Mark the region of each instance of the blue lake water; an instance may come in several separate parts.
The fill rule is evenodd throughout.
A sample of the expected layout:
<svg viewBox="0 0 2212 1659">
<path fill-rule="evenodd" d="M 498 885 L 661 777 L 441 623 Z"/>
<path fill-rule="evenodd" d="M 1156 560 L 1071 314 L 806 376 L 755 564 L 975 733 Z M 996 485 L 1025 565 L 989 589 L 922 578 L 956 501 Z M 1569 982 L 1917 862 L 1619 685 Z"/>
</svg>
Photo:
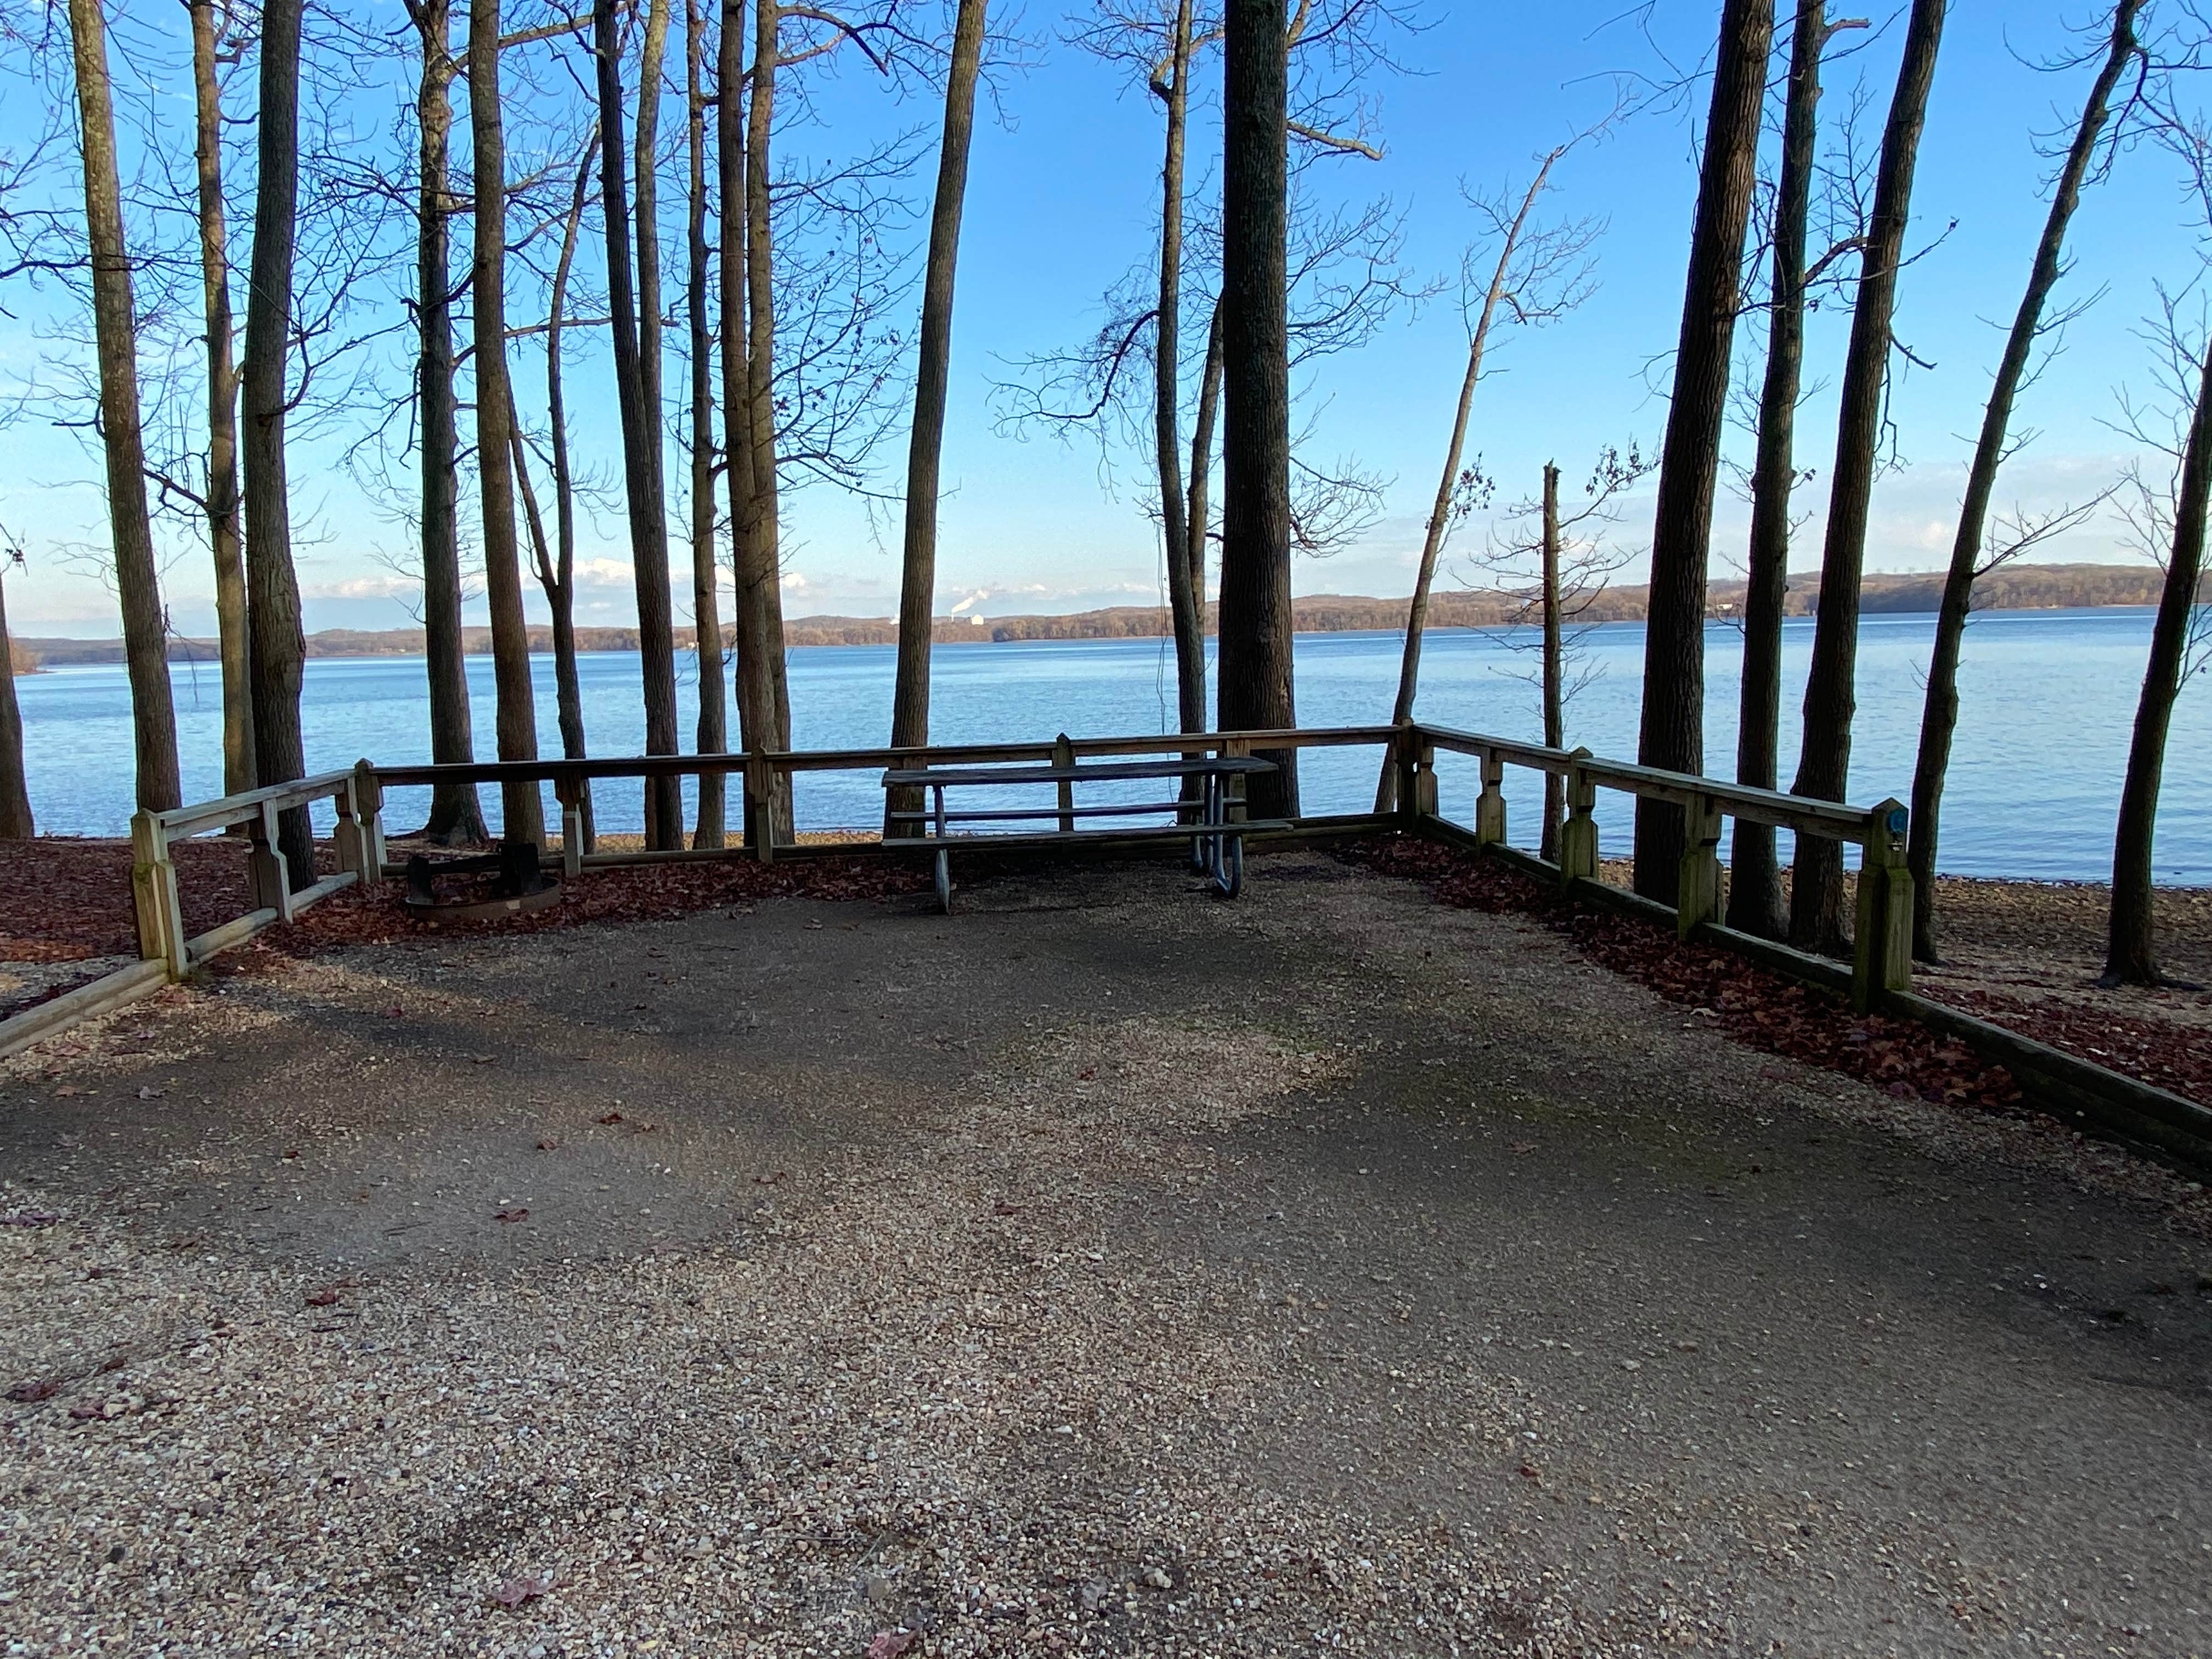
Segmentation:
<svg viewBox="0 0 2212 1659">
<path fill-rule="evenodd" d="M 2148 610 L 1985 613 L 1971 627 L 1962 677 L 1962 719 L 1947 799 L 1942 866 L 1957 874 L 2102 880 L 2109 872 L 2114 816 L 2151 623 Z M 934 654 L 933 736 L 948 743 L 1167 731 L 1173 720 L 1174 664 L 1165 641 L 1123 640 L 940 647 Z M 132 799 L 127 685 L 120 665 L 57 670 L 18 680 L 33 807 L 42 832 L 125 834 Z M 309 769 L 428 759 L 423 671 L 420 659 L 317 659 L 307 664 L 302 711 Z M 1851 800 L 1908 797 L 1932 617 L 1874 616 L 1863 623 Z M 1420 716 L 1439 723 L 1519 738 L 1540 734 L 1528 630 L 1432 635 L 1425 651 Z M 875 746 L 887 740 L 893 665 L 890 647 L 794 649 L 788 665 L 796 747 Z M 2212 884 L 2212 698 L 2194 684 L 2184 692 L 2171 738 L 2156 850 L 2160 879 Z M 1352 726 L 1388 720 L 1401 644 L 1397 635 L 1304 635 L 1296 642 L 1299 723 Z M 1643 625 L 1623 623 L 1590 629 L 1582 647 L 1595 677 L 1568 709 L 1569 738 L 1607 757 L 1634 757 Z M 643 745 L 635 654 L 593 653 L 579 661 L 592 752 L 635 755 Z M 219 682 L 212 664 L 173 669 L 185 793 L 191 800 L 221 793 Z M 1363 811 L 1371 803 L 1378 750 L 1309 751 L 1301 766 L 1306 811 Z M 1707 769 L 1732 775 L 1741 637 L 1729 624 L 1708 629 Z M 803 777 L 796 802 L 802 829 L 871 825 L 882 808 L 873 772 Z M 1813 624 L 1804 618 L 1786 625 L 1784 782 L 1788 781 Z M 610 833 L 642 827 L 639 787 L 620 781 L 599 787 L 598 823 Z M 470 660 L 478 757 L 492 757 L 493 696 L 489 659 Z M 1440 769 L 1445 811 L 1466 818 L 1477 786 L 1473 763 L 1447 757 Z M 535 659 L 541 753 L 558 753 L 551 659 Z M 1626 799 L 1601 793 L 1601 842 L 1608 855 L 1627 850 L 1631 812 Z M 1508 773 L 1513 840 L 1534 838 L 1537 795 L 1531 779 Z M 421 821 L 423 792 L 394 792 L 387 812 L 394 830 Z M 686 741 L 696 720 L 696 684 L 681 684 Z M 496 827 L 497 791 L 484 792 L 484 808 Z"/>
</svg>

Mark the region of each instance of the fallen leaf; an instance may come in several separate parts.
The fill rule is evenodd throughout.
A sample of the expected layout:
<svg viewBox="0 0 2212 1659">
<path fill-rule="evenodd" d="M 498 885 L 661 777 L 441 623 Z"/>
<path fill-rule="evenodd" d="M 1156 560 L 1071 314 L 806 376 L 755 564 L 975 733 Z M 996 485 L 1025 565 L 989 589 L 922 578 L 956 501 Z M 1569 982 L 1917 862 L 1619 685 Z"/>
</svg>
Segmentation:
<svg viewBox="0 0 2212 1659">
<path fill-rule="evenodd" d="M 59 1393 L 65 1384 L 59 1379 L 44 1379 L 17 1383 L 7 1391 L 7 1399 L 16 1403 L 33 1403 L 48 1399 Z"/>
<path fill-rule="evenodd" d="M 623 1115 L 618 1111 L 609 1111 L 596 1121 L 602 1125 L 613 1125 L 624 1121 Z"/>
<path fill-rule="evenodd" d="M 865 1659 L 901 1659 L 909 1650 L 915 1639 L 913 1632 L 902 1630 L 886 1630 L 877 1633 L 870 1641 L 865 1651 Z"/>
<path fill-rule="evenodd" d="M 538 1144 L 538 1150 L 548 1152 L 558 1149 L 560 1143 L 556 1139 L 544 1138 Z"/>
<path fill-rule="evenodd" d="M 325 1288 L 307 1293 L 304 1299 L 307 1306 L 319 1308 L 335 1305 L 340 1299 L 339 1293 L 335 1288 Z"/>
<path fill-rule="evenodd" d="M 63 1085 L 56 1089 L 55 1093 L 61 1097 L 72 1097 L 76 1095 L 81 1091 L 73 1085 Z"/>
<path fill-rule="evenodd" d="M 994 1213 L 1001 1216 L 1009 1216 L 1020 1212 L 1023 1206 L 1000 1201 L 994 1205 Z"/>
<path fill-rule="evenodd" d="M 68 1414 L 72 1420 L 84 1421 L 103 1417 L 104 1410 L 100 1405 L 82 1403 L 70 1407 Z"/>
<path fill-rule="evenodd" d="M 766 1176 L 757 1175 L 753 1178 L 754 1184 L 767 1186 L 773 1186 L 780 1183 L 786 1178 L 787 1171 L 779 1170 Z"/>
<path fill-rule="evenodd" d="M 167 1093 L 164 1090 L 147 1085 L 143 1085 L 137 1091 L 137 1097 L 143 1101 L 161 1098 Z"/>
<path fill-rule="evenodd" d="M 529 1601 L 544 1596 L 550 1586 L 546 1579 L 532 1577 L 518 1577 L 504 1582 L 491 1592 L 491 1600 L 507 1608 L 520 1607 Z"/>
<path fill-rule="evenodd" d="M 1511 1151 L 1516 1154 L 1527 1154 L 1537 1149 L 1538 1143 L 1532 1141 L 1519 1141 L 1511 1144 Z"/>
<path fill-rule="evenodd" d="M 526 1207 L 516 1207 L 510 1209 L 505 1209 L 496 1212 L 495 1219 L 502 1223 L 515 1223 L 526 1219 L 530 1211 Z"/>
</svg>

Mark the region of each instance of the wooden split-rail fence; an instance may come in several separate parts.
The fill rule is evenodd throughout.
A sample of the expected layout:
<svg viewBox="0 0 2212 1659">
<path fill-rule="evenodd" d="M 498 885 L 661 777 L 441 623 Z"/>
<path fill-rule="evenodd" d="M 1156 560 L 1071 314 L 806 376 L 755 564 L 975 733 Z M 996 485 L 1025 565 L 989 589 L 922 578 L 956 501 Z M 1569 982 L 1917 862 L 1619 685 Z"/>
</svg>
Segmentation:
<svg viewBox="0 0 2212 1659">
<path fill-rule="evenodd" d="M 796 842 L 774 834 L 803 775 L 1044 763 L 1063 768 L 1088 757 L 1220 757 L 1343 747 L 1379 747 L 1395 774 L 1395 811 L 1301 817 L 1251 835 L 1255 844 L 1337 841 L 1392 830 L 1424 835 L 1500 857 L 1599 905 L 1633 912 L 1848 997 L 1854 1010 L 1917 1018 L 2009 1066 L 2031 1095 L 2066 1118 L 2197 1164 L 2212 1164 L 2212 1111 L 1913 994 L 1911 985 L 1911 879 L 1905 866 L 1908 811 L 1894 799 L 1860 808 L 1434 725 L 1402 725 L 1097 738 L 915 747 L 498 762 L 459 765 L 357 767 L 132 820 L 133 880 L 142 962 L 0 1024 L 0 1055 L 181 978 L 210 957 L 349 884 L 398 875 L 386 854 L 385 791 L 447 783 L 550 785 L 562 811 L 559 860 L 564 872 L 682 860 L 883 855 L 870 840 Z M 1725 927 L 1720 845 L 1730 817 L 1856 847 L 1860 853 L 1853 957 L 1849 966 Z M 741 836 L 726 848 L 662 851 L 601 850 L 591 844 L 585 799 L 594 780 L 738 777 L 744 799 Z M 1668 803 L 1682 811 L 1684 828 L 1675 906 L 1665 907 L 1600 879 L 1595 804 L 1601 789 Z M 236 827 L 246 836 L 250 908 L 196 937 L 186 937 L 171 850 L 177 842 Z M 1510 767 L 1561 778 L 1565 804 L 1555 863 L 1508 842 L 1504 779 Z M 336 872 L 294 890 L 276 844 L 280 814 L 328 800 L 336 812 Z M 1068 831 L 1072 817 L 1057 832 L 977 836 L 978 848 L 1098 853 L 1158 848 L 1158 832 Z M 1446 810 L 1437 762 L 1441 754 L 1475 760 L 1480 787 L 1464 818 Z"/>
</svg>

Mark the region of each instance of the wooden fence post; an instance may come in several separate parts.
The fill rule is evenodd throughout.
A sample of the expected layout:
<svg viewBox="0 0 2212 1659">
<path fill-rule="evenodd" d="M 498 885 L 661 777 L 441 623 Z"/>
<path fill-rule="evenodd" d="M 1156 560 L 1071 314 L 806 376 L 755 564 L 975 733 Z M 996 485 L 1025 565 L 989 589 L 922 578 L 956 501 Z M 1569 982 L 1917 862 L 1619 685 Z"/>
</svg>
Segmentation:
<svg viewBox="0 0 2212 1659">
<path fill-rule="evenodd" d="M 1559 848 L 1561 886 L 1569 888 L 1577 879 L 1596 879 L 1599 872 L 1598 834 L 1594 815 L 1596 787 L 1586 773 L 1583 763 L 1592 757 L 1587 747 L 1579 747 L 1571 752 L 1565 788 L 1567 815 L 1561 826 Z"/>
<path fill-rule="evenodd" d="M 1063 779 L 1057 783 L 1056 798 L 1060 816 L 1058 821 L 1060 834 L 1072 834 L 1076 827 L 1073 811 L 1073 785 L 1071 780 Z M 1070 736 L 1063 732 L 1057 736 L 1053 745 L 1051 765 L 1057 769 L 1073 768 L 1074 758 Z"/>
<path fill-rule="evenodd" d="M 564 881 L 580 875 L 584 852 L 583 808 L 586 781 L 580 775 L 561 772 L 553 780 L 556 800 L 562 810 L 562 867 Z"/>
<path fill-rule="evenodd" d="M 1700 923 L 1720 921 L 1723 913 L 1722 868 L 1717 850 L 1723 821 L 1720 804 L 1711 796 L 1697 794 L 1684 806 L 1685 844 L 1680 865 L 1677 916 L 1679 938 L 1688 939 Z"/>
<path fill-rule="evenodd" d="M 250 897 L 254 908 L 275 909 L 280 920 L 289 921 L 293 915 L 292 890 L 285 859 L 278 850 L 277 810 L 273 801 L 264 800 L 257 817 L 248 823 L 251 849 L 247 864 Z"/>
<path fill-rule="evenodd" d="M 1877 1011 L 1885 994 L 1910 988 L 1912 878 L 1905 861 L 1909 809 L 1893 798 L 1869 810 L 1858 883 L 1851 997 L 1853 1011 L 1863 1014 Z"/>
<path fill-rule="evenodd" d="M 358 762 L 351 776 L 339 787 L 336 798 L 337 817 L 334 840 L 343 868 L 352 872 L 362 884 L 373 884 L 381 879 L 384 849 L 381 819 L 381 796 L 372 764 L 365 758 Z"/>
<path fill-rule="evenodd" d="M 1409 829 L 1423 817 L 1435 817 L 1437 808 L 1437 787 L 1434 774 L 1435 748 L 1419 726 L 1409 721 L 1397 727 L 1392 739 L 1391 763 L 1395 769 L 1396 816 Z"/>
<path fill-rule="evenodd" d="M 160 814 L 143 809 L 132 815 L 131 835 L 134 859 L 132 885 L 141 959 L 162 962 L 169 979 L 181 980 L 189 968 L 175 871 Z"/>
<path fill-rule="evenodd" d="M 1502 792 L 1505 761 L 1495 751 L 1485 749 L 1480 756 L 1481 789 L 1477 803 L 1474 831 L 1479 845 L 1504 844 L 1507 839 L 1506 805 Z"/>
<path fill-rule="evenodd" d="M 756 753 L 744 757 L 743 833 L 745 848 L 763 863 L 773 861 L 775 773 L 769 761 Z"/>
</svg>

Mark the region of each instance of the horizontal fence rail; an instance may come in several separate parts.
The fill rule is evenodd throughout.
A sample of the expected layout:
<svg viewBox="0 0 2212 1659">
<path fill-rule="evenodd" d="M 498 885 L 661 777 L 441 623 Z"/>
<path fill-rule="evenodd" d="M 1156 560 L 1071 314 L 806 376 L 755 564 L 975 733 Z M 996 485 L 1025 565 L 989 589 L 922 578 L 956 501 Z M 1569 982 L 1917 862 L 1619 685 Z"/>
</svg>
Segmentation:
<svg viewBox="0 0 2212 1659">
<path fill-rule="evenodd" d="M 222 950 L 349 885 L 399 873 L 387 860 L 382 806 L 386 789 L 453 784 L 550 783 L 562 804 L 563 870 L 688 860 L 772 859 L 882 854 L 880 842 L 866 839 L 799 845 L 776 833 L 773 805 L 801 774 L 1048 762 L 1063 768 L 1079 757 L 1222 757 L 1335 747 L 1382 746 L 1396 786 L 1395 811 L 1297 817 L 1281 826 L 1255 826 L 1254 840 L 1279 845 L 1398 830 L 1486 851 L 1558 884 L 1579 897 L 1674 926 L 1681 938 L 1702 937 L 1800 981 L 1848 994 L 1854 1006 L 1920 1020 L 2009 1066 L 2034 1098 L 2060 1115 L 2201 1167 L 2212 1166 L 2212 1109 L 1913 994 L 1910 988 L 1911 880 L 1903 863 L 1908 811 L 1893 799 L 1867 808 L 1817 800 L 1437 725 L 1367 726 L 754 753 L 539 759 L 454 765 L 357 766 L 167 811 L 141 811 L 132 818 L 133 887 L 142 962 L 0 1022 L 1 1055 L 151 994 Z M 1719 842 L 1728 817 L 1853 845 L 1862 849 L 1854 960 L 1844 965 L 1723 927 Z M 612 853 L 587 851 L 582 806 L 594 779 L 741 776 L 746 800 L 744 841 L 726 848 Z M 1686 825 L 1674 908 L 1601 882 L 1595 802 L 1603 788 L 1678 807 Z M 185 938 L 172 849 L 177 842 L 238 827 L 246 834 L 251 911 L 192 938 Z M 1503 781 L 1509 765 L 1563 780 L 1565 806 L 1555 863 L 1509 844 Z M 327 799 L 334 802 L 338 872 L 321 879 L 289 880 L 276 833 L 281 814 Z M 1065 848 L 1074 840 L 1097 855 L 1143 852 L 1190 834 L 1187 825 L 1119 827 L 1078 836 L 1014 832 L 976 836 L 978 844 L 1012 850 Z M 1474 757 L 1481 781 L 1470 825 L 1440 810 L 1436 759 L 1440 753 Z M 1179 800 L 1151 805 L 1164 817 L 1188 805 Z"/>
<path fill-rule="evenodd" d="M 1725 818 L 1733 817 L 1857 846 L 1862 853 L 1850 994 L 1855 1009 L 1869 1012 L 1887 995 L 1910 990 L 1911 879 L 1905 864 L 1909 811 L 1893 798 L 1864 809 L 1595 757 L 1584 748 L 1570 750 L 1439 726 L 1413 725 L 1397 734 L 1393 763 L 1398 767 L 1401 810 L 1413 819 L 1446 822 L 1437 810 L 1433 763 L 1438 750 L 1469 756 L 1480 761 L 1481 785 L 1471 832 L 1474 845 L 1512 853 L 1505 836 L 1504 767 L 1515 765 L 1565 779 L 1565 816 L 1560 825 L 1557 877 L 1563 885 L 1600 884 L 1595 792 L 1606 788 L 1676 805 L 1683 813 L 1685 832 L 1673 916 L 1680 938 L 1721 927 L 1723 890 L 1719 848 Z"/>
</svg>

